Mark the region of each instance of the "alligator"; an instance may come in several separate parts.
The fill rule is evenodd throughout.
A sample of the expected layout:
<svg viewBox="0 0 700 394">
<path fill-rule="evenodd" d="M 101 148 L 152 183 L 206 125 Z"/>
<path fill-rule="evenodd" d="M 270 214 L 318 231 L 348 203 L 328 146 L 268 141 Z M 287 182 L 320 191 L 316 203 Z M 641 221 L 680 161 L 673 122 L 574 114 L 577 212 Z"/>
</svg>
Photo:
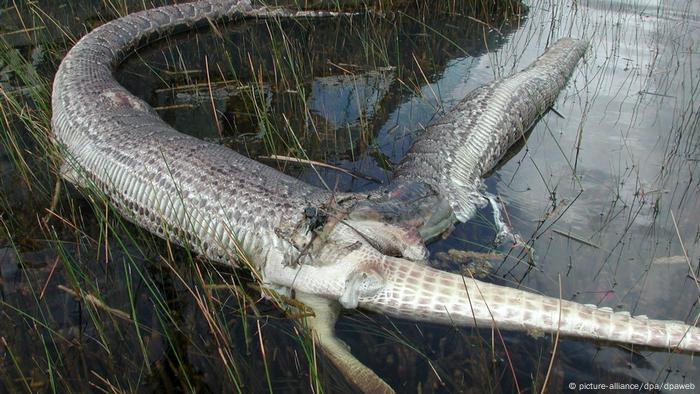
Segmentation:
<svg viewBox="0 0 700 394">
<path fill-rule="evenodd" d="M 311 18 L 348 17 L 342 13 L 322 11 L 291 11 L 279 8 L 257 7 L 240 0 L 209 0 L 161 7 L 134 13 L 105 24 L 85 35 L 66 55 L 55 76 L 52 98 L 52 139 L 62 158 L 61 176 L 79 187 L 101 193 L 124 217 L 166 240 L 185 246 L 212 261 L 231 266 L 248 266 L 263 285 L 284 292 L 311 307 L 316 315 L 306 320 L 320 347 L 351 383 L 365 392 L 393 392 L 392 388 L 351 354 L 348 348 L 334 336 L 334 324 L 341 309 L 361 308 L 404 319 L 513 330 L 538 330 L 562 335 L 684 351 L 700 351 L 700 329 L 680 322 L 656 320 L 483 282 L 467 276 L 442 271 L 429 266 L 426 243 L 448 230 L 455 222 L 466 222 L 485 201 L 481 181 L 514 142 L 518 141 L 554 101 L 587 48 L 584 41 L 568 38 L 557 41 L 533 64 L 519 73 L 493 82 L 469 94 L 456 108 L 427 128 L 414 143 L 387 186 L 368 193 L 337 193 L 309 185 L 229 149 L 177 132 L 158 117 L 154 110 L 115 81 L 114 70 L 132 51 L 174 33 L 220 21 L 228 22 L 259 18 Z"/>
</svg>

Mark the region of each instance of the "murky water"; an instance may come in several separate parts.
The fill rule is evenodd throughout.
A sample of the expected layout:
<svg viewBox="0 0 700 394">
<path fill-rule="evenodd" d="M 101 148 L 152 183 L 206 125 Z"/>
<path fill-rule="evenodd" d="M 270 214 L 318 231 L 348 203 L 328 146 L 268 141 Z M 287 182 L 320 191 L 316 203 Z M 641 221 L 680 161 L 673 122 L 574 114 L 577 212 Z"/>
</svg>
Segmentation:
<svg viewBox="0 0 700 394">
<path fill-rule="evenodd" d="M 352 170 L 357 176 L 270 159 L 260 159 L 313 183 L 344 191 L 368 189 L 385 180 L 419 131 L 474 88 L 526 66 L 559 36 L 588 38 L 592 46 L 554 108 L 534 129 L 524 145 L 487 179 L 488 190 L 503 197 L 512 229 L 531 241 L 535 251 L 534 269 L 520 249 L 494 248 L 489 209 L 473 222 L 458 225 L 449 237 L 430 246 L 436 264 L 451 270 L 462 269 L 454 250 L 492 252 L 486 281 L 660 318 L 693 322 L 699 314 L 695 304 L 700 290 L 689 274 L 699 264 L 698 133 L 700 126 L 700 4 L 692 1 L 585 1 L 569 4 L 537 1 L 521 19 L 484 21 L 444 7 L 427 13 L 397 13 L 386 19 L 361 17 L 313 22 L 247 23 L 212 32 L 183 34 L 145 49 L 125 63 L 117 76 L 128 88 L 151 103 L 175 128 L 208 140 L 221 141 L 254 157 L 281 155 L 320 161 Z M 246 296 L 201 285 L 238 282 L 237 274 L 194 269 L 190 256 L 110 216 L 105 227 L 100 208 L 94 209 L 73 188 L 63 193 L 58 212 L 69 224 L 55 219 L 52 230 L 38 224 L 48 203 L 23 184 L 4 141 L 1 199 L 3 232 L 0 259 L 0 391 L 88 391 L 111 387 L 126 391 L 234 391 L 233 380 L 244 393 L 269 390 L 284 392 L 313 392 L 309 377 L 308 345 L 297 338 L 294 326 L 266 301 L 255 303 L 254 289 Z M 539 391 L 552 358 L 553 339 L 520 333 L 480 331 L 390 320 L 382 316 L 348 312 L 338 323 L 338 333 L 360 359 L 401 392 Z M 551 369 L 549 387 L 554 393 L 584 384 L 700 383 L 699 363 L 690 356 L 629 349 L 561 338 Z M 128 315 L 123 316 L 79 302 L 58 285 L 74 290 L 77 285 Z M 319 360 L 325 391 L 352 391 L 333 368 Z M 31 43 L 14 43 L 27 55 L 35 48 Z M 69 11 L 48 9 L 61 20 Z M 168 261 L 180 261 L 176 271 Z"/>
</svg>

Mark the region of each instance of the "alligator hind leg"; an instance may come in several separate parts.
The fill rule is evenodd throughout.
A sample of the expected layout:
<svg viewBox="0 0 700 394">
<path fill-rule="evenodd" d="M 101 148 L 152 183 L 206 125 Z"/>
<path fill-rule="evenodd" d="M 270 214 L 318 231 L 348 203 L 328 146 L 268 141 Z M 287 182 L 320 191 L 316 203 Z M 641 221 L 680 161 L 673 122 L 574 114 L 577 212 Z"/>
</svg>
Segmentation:
<svg viewBox="0 0 700 394">
<path fill-rule="evenodd" d="M 305 293 L 297 292 L 295 298 L 304 303 L 314 311 L 315 316 L 305 318 L 306 326 L 314 336 L 317 344 L 348 381 L 366 393 L 396 393 L 393 389 L 380 377 L 354 357 L 346 344 L 337 338 L 335 334 L 335 324 L 340 312 L 340 306 L 337 302 L 321 297 Z"/>
<path fill-rule="evenodd" d="M 511 228 L 503 219 L 501 213 L 501 209 L 506 210 L 498 200 L 496 196 L 490 193 L 485 193 L 484 196 L 488 201 L 491 206 L 493 213 L 493 218 L 497 232 L 494 243 L 498 246 L 506 239 L 512 241 L 513 245 L 522 247 L 527 254 L 531 265 L 534 263 L 534 249 L 526 242 L 522 238 L 518 233 L 514 233 Z"/>
</svg>

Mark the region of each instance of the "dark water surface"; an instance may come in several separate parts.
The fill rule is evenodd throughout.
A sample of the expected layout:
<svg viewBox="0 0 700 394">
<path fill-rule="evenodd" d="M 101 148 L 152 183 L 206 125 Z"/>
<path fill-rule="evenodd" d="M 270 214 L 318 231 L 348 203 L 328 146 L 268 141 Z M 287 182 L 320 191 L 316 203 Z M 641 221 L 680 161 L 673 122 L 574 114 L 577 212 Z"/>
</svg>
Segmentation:
<svg viewBox="0 0 700 394">
<path fill-rule="evenodd" d="M 486 281 L 658 318 L 695 322 L 699 289 L 689 270 L 697 272 L 700 256 L 699 191 L 700 95 L 700 3 L 693 1 L 534 1 L 520 18 L 466 13 L 465 8 L 452 2 L 425 9 L 394 13 L 385 19 L 369 17 L 308 22 L 251 22 L 205 32 L 181 34 L 141 50 L 121 67 L 117 79 L 148 102 L 175 128 L 208 140 L 219 141 L 253 157 L 284 155 L 330 163 L 365 176 L 357 178 L 332 170 L 260 159 L 312 183 L 343 191 L 368 189 L 385 180 L 422 128 L 477 86 L 525 67 L 559 37 L 572 36 L 590 39 L 591 47 L 554 107 L 534 129 L 525 143 L 487 179 L 488 190 L 503 197 L 512 228 L 533 245 L 535 269 L 521 250 L 491 244 L 495 233 L 488 208 L 476 220 L 456 226 L 450 237 L 430 246 L 434 264 L 457 272 L 470 262 L 460 251 L 491 253 L 488 263 L 476 258 Z M 293 323 L 269 302 L 261 301 L 244 273 L 194 268 L 196 259 L 144 233 L 85 200 L 75 189 L 64 190 L 52 225 L 40 225 L 53 184 L 27 185 L 12 154 L 10 130 L 22 130 L 20 120 L 4 122 L 0 170 L 0 206 L 3 210 L 0 243 L 0 391 L 87 391 L 318 392 L 309 364 L 317 363 L 324 392 L 353 391 L 323 359 L 311 357 L 310 342 L 300 338 Z M 337 331 L 357 356 L 400 392 L 540 392 L 555 345 L 552 337 L 502 331 L 503 341 L 490 331 L 397 321 L 353 311 L 342 316 Z M 640 385 L 641 391 L 687 392 L 663 384 L 700 383 L 699 362 L 692 357 L 567 339 L 559 340 L 547 387 L 553 392 L 615 384 Z M 81 23 L 99 24 L 77 0 L 62 8 L 45 5 L 46 12 L 79 37 Z M 27 58 L 55 45 L 17 38 L 17 33 L 3 36 Z M 58 285 L 93 295 L 127 316 L 76 299 Z M 0 78 L 3 93 L 25 87 L 10 71 Z M 28 159 L 40 163 L 41 151 L 29 140 Z M 242 283 L 248 292 L 221 290 L 221 284 Z M 55 63 L 36 61 L 49 75 Z M 36 13 L 25 24 L 38 24 Z"/>
</svg>

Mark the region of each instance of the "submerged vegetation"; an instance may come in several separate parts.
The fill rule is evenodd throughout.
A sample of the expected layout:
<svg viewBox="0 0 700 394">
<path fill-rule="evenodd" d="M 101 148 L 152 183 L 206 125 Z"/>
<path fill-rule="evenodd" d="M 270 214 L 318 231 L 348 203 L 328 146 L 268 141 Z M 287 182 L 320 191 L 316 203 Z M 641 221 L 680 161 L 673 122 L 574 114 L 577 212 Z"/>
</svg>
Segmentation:
<svg viewBox="0 0 700 394">
<path fill-rule="evenodd" d="M 533 287 L 546 294 L 692 322 L 696 317 L 697 283 L 693 283 L 699 255 L 697 180 L 699 114 L 698 43 L 688 38 L 699 32 L 700 11 L 691 1 L 649 6 L 637 2 L 569 4 L 536 1 L 527 8 L 516 2 L 380 2 L 369 4 L 373 12 L 322 21 L 253 21 L 180 34 L 138 51 L 121 66 L 116 77 L 128 89 L 149 102 L 176 129 L 229 146 L 312 183 L 343 191 L 368 189 L 385 180 L 418 131 L 474 87 L 526 65 L 551 39 L 572 34 L 592 39 L 592 52 L 556 109 L 565 119 L 550 113 L 514 155 L 488 180 L 489 188 L 505 197 L 509 221 L 536 249 L 535 260 L 506 247 L 495 250 L 489 216 L 457 227 L 451 237 L 432 246 L 436 264 L 452 271 L 476 269 L 496 283 Z M 248 272 L 215 266 L 126 222 L 97 193 L 84 193 L 59 180 L 59 162 L 50 138 L 51 80 L 59 61 L 80 36 L 109 19 L 168 1 L 1 1 L 0 70 L 0 392 L 138 391 L 237 392 L 287 391 L 316 392 L 352 391 L 295 322 L 307 312 L 302 306 L 262 292 Z M 551 391 L 561 391 L 571 382 L 700 382 L 694 362 L 688 357 L 596 346 L 585 342 L 563 341 L 556 350 L 554 337 L 480 331 L 393 321 L 381 316 L 350 312 L 339 323 L 340 334 L 362 361 L 402 392 L 542 390 L 545 379 Z M 328 1 L 304 5 L 346 9 L 359 5 Z"/>
</svg>

